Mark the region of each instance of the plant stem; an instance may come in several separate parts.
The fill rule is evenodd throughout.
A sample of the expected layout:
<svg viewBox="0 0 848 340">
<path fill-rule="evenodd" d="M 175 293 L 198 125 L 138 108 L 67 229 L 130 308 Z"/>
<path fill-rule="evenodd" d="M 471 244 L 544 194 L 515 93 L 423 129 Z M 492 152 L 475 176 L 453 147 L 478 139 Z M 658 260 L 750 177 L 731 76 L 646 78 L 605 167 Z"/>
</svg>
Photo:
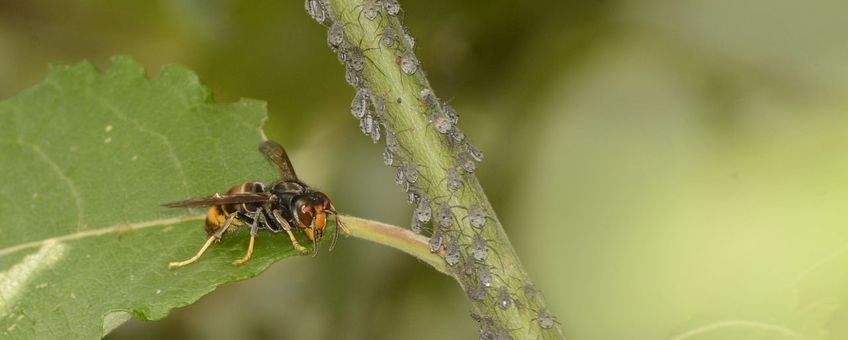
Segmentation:
<svg viewBox="0 0 848 340">
<path fill-rule="evenodd" d="M 351 236 L 363 239 L 394 248 L 409 254 L 430 265 L 440 272 L 450 276 L 452 275 L 441 256 L 435 253 L 431 253 L 428 248 L 428 238 L 414 233 L 406 229 L 371 220 L 350 216 L 342 216 L 345 225 L 350 232 Z"/>
<path fill-rule="evenodd" d="M 306 0 L 307 11 L 322 24 L 329 25 L 327 42 L 346 66 L 346 80 L 358 91 L 350 110 L 360 119 L 360 128 L 375 141 L 381 138 L 380 128 L 385 130 L 386 150 L 384 155 L 388 164 L 398 169 L 397 181 L 416 206 L 412 226 L 420 228 L 427 223 L 432 224 L 424 230 L 431 234 L 425 253 L 432 249 L 437 250 L 444 269 L 457 280 L 469 297 L 473 318 L 480 323 L 481 338 L 512 338 L 553 339 L 563 338 L 562 331 L 555 319 L 548 312 L 545 302 L 530 280 L 473 172 L 483 155 L 468 143 L 458 126 L 458 116 L 450 106 L 438 100 L 413 52 L 414 41 L 400 22 L 395 0 Z M 418 237 L 411 241 L 389 242 L 385 239 L 375 238 L 379 242 L 401 249 L 432 264 L 430 254 L 422 258 L 420 246 L 426 238 Z M 364 98 L 370 99 L 370 105 L 362 105 Z M 404 248 L 415 243 L 414 251 Z"/>
</svg>

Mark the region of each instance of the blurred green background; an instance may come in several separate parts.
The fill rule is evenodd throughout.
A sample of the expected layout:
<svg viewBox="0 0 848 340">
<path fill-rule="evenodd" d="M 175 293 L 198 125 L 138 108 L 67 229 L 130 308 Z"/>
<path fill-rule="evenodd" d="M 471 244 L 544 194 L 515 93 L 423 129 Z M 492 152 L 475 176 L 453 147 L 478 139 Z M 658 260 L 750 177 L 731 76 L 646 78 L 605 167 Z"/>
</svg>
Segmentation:
<svg viewBox="0 0 848 340">
<path fill-rule="evenodd" d="M 462 115 L 461 128 L 487 154 L 478 175 L 526 266 L 570 339 L 848 339 L 848 83 L 848 1 L 714 1 L 491 1 L 404 0 L 405 23 L 418 40 L 416 51 L 438 95 L 450 101 Z M 43 79 L 49 63 L 75 63 L 87 58 L 104 69 L 114 54 L 129 54 L 143 63 L 153 78 L 163 65 L 177 62 L 193 69 L 223 103 L 246 97 L 267 100 L 270 117 L 266 134 L 287 146 L 302 178 L 330 194 L 343 212 L 406 226 L 411 212 L 393 181 L 393 172 L 382 164 L 380 147 L 362 135 L 348 109 L 353 93 L 343 80 L 343 68 L 327 48 L 324 30 L 305 14 L 302 1 L 163 0 L 159 1 L 1 1 L 0 9 L 0 99 L 9 97 Z M 253 280 L 228 285 L 160 322 L 131 321 L 107 336 L 111 339 L 179 338 L 184 339 L 464 339 L 478 336 L 461 290 L 448 278 L 398 252 L 354 239 L 346 239 L 333 254 L 285 260 Z"/>
</svg>

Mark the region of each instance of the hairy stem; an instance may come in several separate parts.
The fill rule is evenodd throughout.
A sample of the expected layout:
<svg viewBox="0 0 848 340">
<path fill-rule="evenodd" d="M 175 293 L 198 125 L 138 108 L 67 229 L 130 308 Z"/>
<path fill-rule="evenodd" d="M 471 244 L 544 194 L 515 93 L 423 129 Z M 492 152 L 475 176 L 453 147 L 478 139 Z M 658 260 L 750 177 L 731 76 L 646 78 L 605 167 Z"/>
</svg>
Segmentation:
<svg viewBox="0 0 848 340">
<path fill-rule="evenodd" d="M 543 297 L 535 288 L 515 252 L 474 173 L 478 162 L 482 161 L 483 155 L 469 143 L 458 125 L 458 113 L 436 97 L 414 52 L 414 40 L 400 22 L 399 4 L 394 0 L 306 0 L 307 12 L 328 28 L 327 42 L 345 66 L 345 79 L 357 91 L 350 110 L 360 122 L 361 129 L 376 142 L 382 138 L 387 142 L 384 157 L 387 165 L 397 168 L 397 182 L 409 196 L 409 201 L 416 206 L 412 221 L 413 231 L 430 235 L 426 250 L 437 254 L 444 268 L 466 292 L 471 304 L 472 317 L 480 323 L 481 338 L 505 339 L 512 338 L 552 339 L 563 338 L 562 331 L 553 316 L 549 314 Z M 415 256 L 421 258 L 420 248 L 416 248 Z M 424 238 L 416 238 L 416 242 L 424 242 Z"/>
</svg>

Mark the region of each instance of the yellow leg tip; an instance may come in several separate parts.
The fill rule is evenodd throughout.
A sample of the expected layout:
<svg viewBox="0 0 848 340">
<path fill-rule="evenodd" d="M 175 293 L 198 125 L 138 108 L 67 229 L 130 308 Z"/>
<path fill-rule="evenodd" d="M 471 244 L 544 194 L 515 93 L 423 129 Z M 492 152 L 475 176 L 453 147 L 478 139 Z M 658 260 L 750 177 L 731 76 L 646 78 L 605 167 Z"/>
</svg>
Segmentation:
<svg viewBox="0 0 848 340">
<path fill-rule="evenodd" d="M 168 264 L 169 269 L 173 269 L 182 267 L 190 263 L 176 262 L 172 262 Z"/>
</svg>

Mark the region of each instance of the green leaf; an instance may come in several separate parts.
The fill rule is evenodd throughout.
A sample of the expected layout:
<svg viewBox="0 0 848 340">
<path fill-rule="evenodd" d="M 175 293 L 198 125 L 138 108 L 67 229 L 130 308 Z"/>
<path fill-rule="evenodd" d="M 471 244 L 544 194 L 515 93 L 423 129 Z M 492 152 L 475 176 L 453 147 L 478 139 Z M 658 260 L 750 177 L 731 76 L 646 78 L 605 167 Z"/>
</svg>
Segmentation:
<svg viewBox="0 0 848 340">
<path fill-rule="evenodd" d="M 199 262 L 169 271 L 168 262 L 192 257 L 207 239 L 202 225 L 206 210 L 171 209 L 159 207 L 162 203 L 225 191 L 232 186 L 249 180 L 272 181 L 276 172 L 256 149 L 262 138 L 261 125 L 266 116 L 264 103 L 247 99 L 231 104 L 216 104 L 193 72 L 178 66 L 166 67 L 154 81 L 147 78 L 141 65 L 126 57 L 116 57 L 110 70 L 100 73 L 90 63 L 54 67 L 44 82 L 0 104 L 0 245 L 0 338 L 98 338 L 132 316 L 145 320 L 162 319 L 171 309 L 190 304 L 222 284 L 255 276 L 276 261 L 295 253 L 285 234 L 260 233 L 253 259 L 241 267 L 230 263 L 245 254 L 248 237 L 247 229 L 226 235 L 220 243 L 213 245 Z"/>
</svg>

